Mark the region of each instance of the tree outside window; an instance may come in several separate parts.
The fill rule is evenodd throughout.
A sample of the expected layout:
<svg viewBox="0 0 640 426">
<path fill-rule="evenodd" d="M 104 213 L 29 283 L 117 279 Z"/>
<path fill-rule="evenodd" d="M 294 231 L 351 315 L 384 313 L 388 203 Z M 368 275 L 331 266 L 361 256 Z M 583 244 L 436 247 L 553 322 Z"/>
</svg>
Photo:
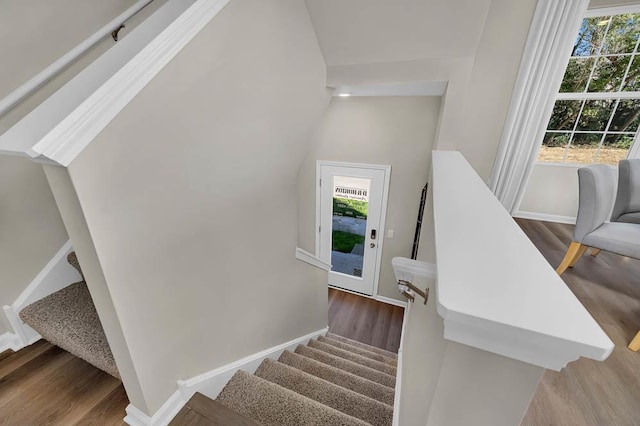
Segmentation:
<svg viewBox="0 0 640 426">
<path fill-rule="evenodd" d="M 640 40 L 640 14 L 621 14 L 617 15 L 585 18 L 579 31 L 543 141 L 538 160 L 545 162 L 588 164 L 599 163 L 615 165 L 622 159 L 626 158 L 635 142 L 640 122 L 640 53 L 638 47 Z"/>
</svg>

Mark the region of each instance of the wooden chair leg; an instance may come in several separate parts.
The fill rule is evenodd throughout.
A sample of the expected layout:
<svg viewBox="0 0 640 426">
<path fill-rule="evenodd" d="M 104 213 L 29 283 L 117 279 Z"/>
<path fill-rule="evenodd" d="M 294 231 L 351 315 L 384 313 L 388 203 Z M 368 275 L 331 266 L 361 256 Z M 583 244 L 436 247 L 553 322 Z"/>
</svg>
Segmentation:
<svg viewBox="0 0 640 426">
<path fill-rule="evenodd" d="M 634 338 L 630 343 L 628 346 L 629 349 L 636 352 L 640 350 L 640 331 L 638 331 L 638 332 Z"/>
<path fill-rule="evenodd" d="M 571 242 L 571 243 L 566 253 L 564 258 L 561 263 L 555 271 L 561 276 L 571 264 L 572 265 L 576 259 L 580 256 L 579 254 L 583 246 L 581 243 L 575 242 Z M 581 251 L 584 253 L 584 250 Z"/>
<path fill-rule="evenodd" d="M 577 262 L 584 254 L 589 247 L 585 245 L 581 245 L 581 246 L 576 254 L 575 258 L 573 260 L 569 266 L 571 269 Z"/>
<path fill-rule="evenodd" d="M 596 257 L 601 251 L 601 249 L 593 248 L 591 251 L 590 255 L 593 257 Z"/>
</svg>

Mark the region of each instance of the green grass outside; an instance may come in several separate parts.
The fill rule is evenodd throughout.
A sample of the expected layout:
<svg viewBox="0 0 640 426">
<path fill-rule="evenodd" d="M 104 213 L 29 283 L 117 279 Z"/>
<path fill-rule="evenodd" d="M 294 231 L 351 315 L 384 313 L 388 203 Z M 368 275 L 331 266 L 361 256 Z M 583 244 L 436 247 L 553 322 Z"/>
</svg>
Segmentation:
<svg viewBox="0 0 640 426">
<path fill-rule="evenodd" d="M 342 231 L 335 231 L 335 229 L 332 233 L 332 250 L 344 253 L 351 253 L 355 245 L 359 243 L 364 243 L 364 236 L 350 233 Z"/>
<path fill-rule="evenodd" d="M 333 215 L 343 216 L 364 219 L 366 219 L 368 214 L 368 202 L 356 200 L 352 200 L 341 198 L 337 198 L 333 197 Z"/>
</svg>

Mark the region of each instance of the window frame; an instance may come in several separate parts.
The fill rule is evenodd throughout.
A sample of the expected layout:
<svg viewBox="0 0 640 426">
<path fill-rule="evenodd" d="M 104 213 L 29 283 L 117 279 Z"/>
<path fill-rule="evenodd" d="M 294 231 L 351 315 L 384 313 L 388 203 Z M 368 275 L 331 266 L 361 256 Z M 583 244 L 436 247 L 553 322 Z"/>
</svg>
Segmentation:
<svg viewBox="0 0 640 426">
<path fill-rule="evenodd" d="M 581 101 L 596 100 L 611 100 L 614 104 L 605 128 L 601 131 L 575 131 L 585 103 L 580 106 L 574 127 L 570 130 L 548 130 L 549 121 L 545 126 L 545 133 L 570 134 L 603 134 L 597 148 L 599 152 L 607 134 L 628 134 L 634 132 L 611 132 L 609 128 L 617 110 L 618 102 L 627 99 L 640 99 L 640 91 L 594 92 L 588 92 L 588 88 L 597 64 L 597 59 L 606 56 L 631 56 L 622 79 L 623 83 L 626 80 L 634 58 L 640 59 L 640 36 L 639 36 L 633 51 L 629 53 L 601 55 L 602 47 L 601 45 L 597 55 L 577 56 L 568 55 L 568 61 L 572 58 L 591 58 L 595 59 L 583 92 L 557 92 L 553 102 L 561 100 L 577 100 Z M 587 10 L 583 15 L 582 20 L 589 18 L 604 16 L 612 16 L 624 14 L 640 14 L 640 4 L 627 5 Z M 591 164 L 606 164 L 595 161 L 588 163 L 566 162 L 568 150 L 565 150 L 562 162 L 544 161 L 539 161 L 539 151 L 535 164 L 563 166 L 583 166 Z M 626 159 L 640 158 L 640 127 L 635 131 L 635 135 L 627 154 Z M 606 32 L 609 30 L 612 20 L 608 20 Z M 617 169 L 617 165 L 608 165 Z M 544 147 L 541 142 L 540 149 Z M 565 73 L 569 63 L 567 62 Z"/>
</svg>

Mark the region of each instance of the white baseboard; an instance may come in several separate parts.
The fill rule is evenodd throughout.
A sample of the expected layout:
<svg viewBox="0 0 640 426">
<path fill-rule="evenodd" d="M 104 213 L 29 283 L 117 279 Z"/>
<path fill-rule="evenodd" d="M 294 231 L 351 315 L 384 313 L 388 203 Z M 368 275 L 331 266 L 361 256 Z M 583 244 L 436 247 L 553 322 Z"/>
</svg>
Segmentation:
<svg viewBox="0 0 640 426">
<path fill-rule="evenodd" d="M 68 286 L 75 282 L 81 281 L 82 277 L 75 268 L 68 263 L 66 259 L 68 253 L 73 250 L 71 241 L 67 241 L 37 275 L 12 304 L 3 306 L 3 310 L 7 319 L 13 330 L 13 333 L 18 340 L 19 344 L 15 350 L 18 350 L 39 340 L 41 336 L 19 318 L 19 312 L 28 305 Z"/>
<path fill-rule="evenodd" d="M 14 333 L 6 332 L 0 335 L 0 353 L 4 352 L 8 350 L 16 351 L 21 348 L 21 341 L 19 337 Z"/>
<path fill-rule="evenodd" d="M 400 404 L 402 387 L 403 355 L 405 332 L 409 314 L 412 306 L 408 304 L 404 311 L 400 345 L 398 350 L 397 363 L 397 368 L 394 399 L 394 406 L 392 426 L 400 426 Z"/>
<path fill-rule="evenodd" d="M 383 296 L 377 295 L 374 299 L 380 302 L 405 308 L 407 307 L 407 302 Z"/>
<path fill-rule="evenodd" d="M 126 416 L 123 421 L 130 426 L 165 426 L 169 424 L 182 408 L 188 400 L 183 399 L 181 391 L 177 389 L 154 415 L 150 417 L 138 409 L 134 405 L 129 404 L 126 409 Z"/>
<path fill-rule="evenodd" d="M 576 217 L 568 216 L 554 215 L 542 213 L 532 212 L 518 211 L 512 215 L 514 217 L 535 220 L 575 225 L 576 221 Z"/>
<path fill-rule="evenodd" d="M 201 393 L 211 398 L 215 399 L 232 376 L 240 369 L 253 374 L 260 364 L 267 358 L 276 359 L 286 350 L 293 351 L 298 345 L 308 343 L 308 341 L 328 332 L 328 327 L 243 358 L 231 363 L 186 380 L 178 380 L 178 389 L 162 406 L 153 416 L 149 416 L 130 404 L 126 410 L 127 415 L 124 420 L 130 426 L 167 426 L 188 400 L 197 392 Z"/>
</svg>

